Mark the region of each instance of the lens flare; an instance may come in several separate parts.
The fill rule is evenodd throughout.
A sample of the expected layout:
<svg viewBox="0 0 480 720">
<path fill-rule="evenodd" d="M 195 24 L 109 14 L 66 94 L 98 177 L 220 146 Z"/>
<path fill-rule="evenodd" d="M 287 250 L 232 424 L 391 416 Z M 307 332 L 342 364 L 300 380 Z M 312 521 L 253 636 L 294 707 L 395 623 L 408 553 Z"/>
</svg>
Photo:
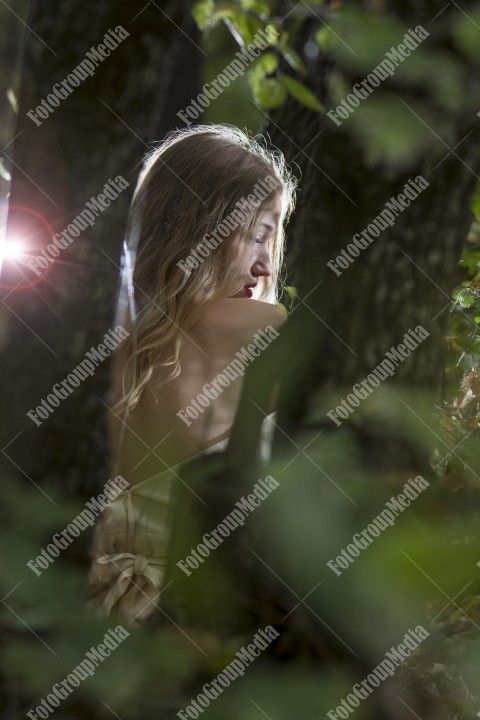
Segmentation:
<svg viewBox="0 0 480 720">
<path fill-rule="evenodd" d="M 26 252 L 25 243 L 19 238 L 14 236 L 6 238 L 6 239 L 0 248 L 0 265 L 6 260 L 11 260 L 13 261 L 20 260 Z"/>
</svg>

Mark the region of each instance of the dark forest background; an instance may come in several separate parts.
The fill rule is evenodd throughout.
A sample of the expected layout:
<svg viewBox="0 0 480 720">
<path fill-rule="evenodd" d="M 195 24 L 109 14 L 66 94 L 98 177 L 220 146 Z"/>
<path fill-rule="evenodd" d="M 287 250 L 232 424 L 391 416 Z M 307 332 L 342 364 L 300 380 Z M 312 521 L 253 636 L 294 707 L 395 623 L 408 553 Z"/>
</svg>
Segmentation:
<svg viewBox="0 0 480 720">
<path fill-rule="evenodd" d="M 199 117 L 199 122 L 230 123 L 263 135 L 284 154 L 299 183 L 297 207 L 287 229 L 285 305 L 290 315 L 278 341 L 249 368 L 229 453 L 184 466 L 185 479 L 212 500 L 206 516 L 180 495 L 171 556 L 176 556 L 217 523 L 260 474 L 278 477 L 280 488 L 192 579 L 175 582 L 165 600 L 166 613 L 138 630 L 54 712 L 59 718 L 173 718 L 232 658 L 237 650 L 267 623 L 279 629 L 280 639 L 204 713 L 210 718 L 325 717 L 409 630 L 420 624 L 430 631 L 428 642 L 354 712 L 365 718 L 475 718 L 480 710 L 478 677 L 480 604 L 479 570 L 480 306 L 480 3 L 472 1 L 371 0 L 336 2 L 264 0 L 150 2 L 136 6 L 123 0 L 100 0 L 89 6 L 76 0 L 0 4 L 1 230 L 14 235 L 28 230 L 40 245 L 65 227 L 109 179 L 121 174 L 131 185 L 61 256 L 39 283 L 5 265 L 1 283 L 0 340 L 2 359 L 1 519 L 2 595 L 0 626 L 3 653 L 0 688 L 3 718 L 21 718 L 70 672 L 110 626 L 85 612 L 85 583 L 90 535 L 85 532 L 39 579 L 25 566 L 107 481 L 109 450 L 106 433 L 110 365 L 107 360 L 38 428 L 26 416 L 104 335 L 114 322 L 128 209 L 142 158 L 148 147 L 182 124 L 177 116 L 260 29 L 274 23 L 280 37 Z M 419 473 L 429 481 L 428 490 L 338 579 L 325 564 L 381 511 L 386 501 Z M 398 44 L 408 30 L 421 24 L 430 36 L 338 128 L 326 114 Z M 26 115 L 117 24 L 126 28 L 130 36 L 38 128 Z M 430 335 L 340 428 L 326 416 L 417 324 Z M 340 277 L 327 266 L 406 184 L 420 174 L 430 185 Z M 265 469 L 251 461 L 261 417 L 249 398 L 274 377 L 281 382 L 272 460 Z"/>
</svg>

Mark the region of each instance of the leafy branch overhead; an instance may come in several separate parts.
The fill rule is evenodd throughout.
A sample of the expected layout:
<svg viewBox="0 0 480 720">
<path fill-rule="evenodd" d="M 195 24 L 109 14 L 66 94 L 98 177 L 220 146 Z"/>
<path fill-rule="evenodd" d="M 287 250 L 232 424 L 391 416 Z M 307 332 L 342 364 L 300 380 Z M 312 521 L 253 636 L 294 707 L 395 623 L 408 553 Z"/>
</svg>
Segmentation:
<svg viewBox="0 0 480 720">
<path fill-rule="evenodd" d="M 275 14 L 276 3 L 253 0 L 199 0 L 192 9 L 195 21 L 206 37 L 222 23 L 226 26 L 239 47 L 247 47 L 260 31 L 272 26 L 276 31 L 260 55 L 246 70 L 250 89 L 256 103 L 263 110 L 279 109 L 290 96 L 307 108 L 322 114 L 328 114 L 346 99 L 353 98 L 356 109 L 346 120 L 347 132 L 359 142 L 369 162 L 413 165 L 419 157 L 436 150 L 439 136 L 450 146 L 455 144 L 449 119 L 466 112 L 477 112 L 474 104 L 476 77 L 472 70 L 479 53 L 471 28 L 480 23 L 480 15 L 475 11 L 470 19 L 460 12 L 452 23 L 441 25 L 441 34 L 411 50 L 405 38 L 416 30 L 398 17 L 386 12 L 380 3 L 379 9 L 368 9 L 351 4 L 314 2 L 301 2 L 284 15 Z M 387 61 L 392 68 L 368 102 L 358 101 L 359 94 L 354 92 L 382 61 Z M 328 102 L 311 88 L 318 74 L 318 58 L 335 59 L 335 64 L 325 81 L 325 92 Z M 295 49 L 298 32 L 307 19 L 310 27 L 300 55 Z M 315 66 L 314 72 L 305 67 L 310 63 Z M 419 123 L 417 117 L 424 118 L 425 124 Z M 430 37 L 426 26 L 421 30 Z"/>
<path fill-rule="evenodd" d="M 300 57 L 289 42 L 290 34 L 281 18 L 271 16 L 268 4 L 254 0 L 239 0 L 235 2 L 216 2 L 212 0 L 202 0 L 193 7 L 193 16 L 198 26 L 206 35 L 221 23 L 225 24 L 240 47 L 247 46 L 253 42 L 257 32 L 273 26 L 277 36 L 270 40 L 269 46 L 248 69 L 248 80 L 254 99 L 262 109 L 266 110 L 281 107 L 289 95 L 308 108 L 320 113 L 324 113 L 324 106 L 316 96 L 301 80 L 306 74 L 304 65 Z M 297 77 L 294 77 L 281 69 L 280 58 Z"/>
</svg>

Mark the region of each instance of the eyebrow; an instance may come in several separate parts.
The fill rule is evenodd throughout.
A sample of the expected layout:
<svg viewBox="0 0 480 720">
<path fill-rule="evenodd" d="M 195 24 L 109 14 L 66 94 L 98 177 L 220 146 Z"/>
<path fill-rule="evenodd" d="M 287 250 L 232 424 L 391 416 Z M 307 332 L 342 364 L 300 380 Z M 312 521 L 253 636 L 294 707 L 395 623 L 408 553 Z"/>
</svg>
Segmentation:
<svg viewBox="0 0 480 720">
<path fill-rule="evenodd" d="M 268 230 L 273 231 L 277 228 L 271 224 L 266 222 L 262 222 L 261 224 L 260 222 L 260 226 L 263 226 L 267 228 Z"/>
</svg>

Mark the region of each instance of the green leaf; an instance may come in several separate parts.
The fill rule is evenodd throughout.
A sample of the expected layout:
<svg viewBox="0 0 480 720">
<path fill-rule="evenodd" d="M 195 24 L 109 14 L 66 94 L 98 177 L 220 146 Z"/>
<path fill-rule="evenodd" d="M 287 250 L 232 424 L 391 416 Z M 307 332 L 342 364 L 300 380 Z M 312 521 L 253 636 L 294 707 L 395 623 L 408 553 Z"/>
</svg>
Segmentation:
<svg viewBox="0 0 480 720">
<path fill-rule="evenodd" d="M 320 48 L 325 51 L 329 51 L 337 46 L 339 42 L 338 38 L 328 26 L 325 26 L 318 30 L 315 35 L 315 39 Z"/>
<path fill-rule="evenodd" d="M 261 26 L 260 22 L 254 17 L 245 13 L 241 6 L 236 3 L 230 2 L 225 2 L 217 3 L 212 0 L 202 0 L 194 5 L 192 12 L 194 18 L 198 26 L 202 31 L 206 31 L 217 26 L 222 21 L 224 21 L 239 44 L 243 44 L 247 45 L 252 42 L 254 36 Z"/>
<path fill-rule="evenodd" d="M 265 3 L 258 0 L 240 0 L 240 4 L 242 8 L 246 10 L 255 11 L 263 15 L 270 15 L 270 10 L 269 6 Z"/>
<path fill-rule="evenodd" d="M 300 57 L 288 43 L 288 39 L 289 35 L 287 31 L 283 31 L 277 44 L 279 50 L 286 61 L 292 69 L 299 73 L 305 74 L 305 69 L 302 61 Z"/>
<path fill-rule="evenodd" d="M 278 21 L 274 21 L 270 20 L 263 28 L 264 32 L 269 36 L 268 45 L 272 47 L 276 46 L 279 42 L 284 31 L 281 25 Z"/>
<path fill-rule="evenodd" d="M 477 182 L 475 192 L 472 200 L 471 209 L 474 214 L 477 221 L 480 222 L 480 182 Z"/>
<path fill-rule="evenodd" d="M 275 72 L 278 66 L 278 58 L 273 52 L 266 52 L 257 59 L 254 62 L 251 66 L 250 72 L 250 76 L 255 79 L 260 79 Z"/>
<path fill-rule="evenodd" d="M 467 270 L 470 280 L 480 280 L 480 247 L 472 247 L 474 248 L 465 247 L 462 253 L 462 256 L 460 262 L 461 267 Z"/>
<path fill-rule="evenodd" d="M 472 306 L 475 302 L 475 298 L 472 293 L 468 288 L 462 288 L 454 292 L 454 298 L 457 304 L 464 308 L 468 308 Z"/>
<path fill-rule="evenodd" d="M 252 64 L 249 76 L 249 82 L 255 99 L 260 106 L 265 109 L 272 109 L 281 106 L 285 101 L 287 96 L 287 92 L 280 81 L 274 77 L 270 78 L 266 76 L 272 74 L 278 68 L 278 58 L 272 53 L 265 53 Z"/>
<path fill-rule="evenodd" d="M 263 109 L 273 109 L 279 107 L 284 104 L 288 94 L 281 82 L 279 80 L 272 78 L 264 78 L 257 83 L 252 89 L 256 100 Z"/>
<path fill-rule="evenodd" d="M 292 300 L 296 299 L 298 297 L 298 293 L 297 289 L 293 286 L 285 286 L 285 291 Z"/>
<path fill-rule="evenodd" d="M 227 6 L 217 11 L 218 17 L 223 19 L 235 38 L 239 44 L 249 45 L 253 40 L 255 34 L 260 27 L 257 21 L 253 18 L 246 16 L 239 8 L 229 7 Z M 240 36 L 241 40 L 240 41 L 236 35 Z"/>
<path fill-rule="evenodd" d="M 311 109 L 321 113 L 325 112 L 325 108 L 315 95 L 305 86 L 305 85 L 288 75 L 283 74 L 281 77 L 281 81 L 288 91 L 290 95 L 302 104 Z"/>
<path fill-rule="evenodd" d="M 204 30 L 216 24 L 214 17 L 216 8 L 214 0 L 202 0 L 195 4 L 192 10 L 192 15 L 200 30 Z"/>
</svg>

